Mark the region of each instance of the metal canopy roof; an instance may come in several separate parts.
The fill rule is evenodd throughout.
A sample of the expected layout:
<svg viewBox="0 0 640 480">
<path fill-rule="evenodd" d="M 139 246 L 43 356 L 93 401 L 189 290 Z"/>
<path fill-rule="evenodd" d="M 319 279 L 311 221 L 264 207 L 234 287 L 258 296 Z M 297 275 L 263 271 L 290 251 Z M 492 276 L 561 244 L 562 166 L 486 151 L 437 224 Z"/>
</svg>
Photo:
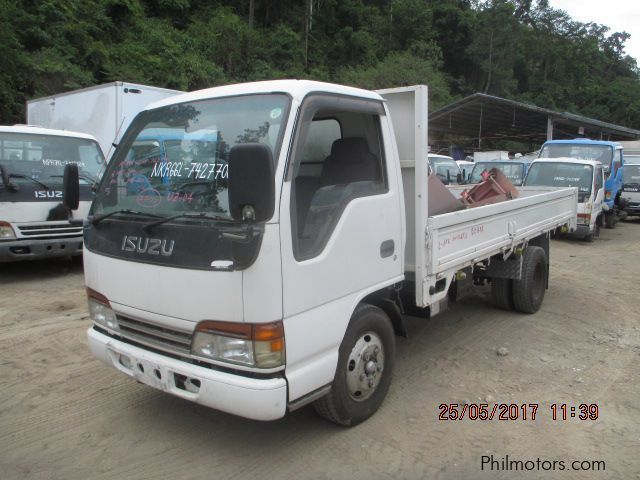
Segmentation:
<svg viewBox="0 0 640 480">
<path fill-rule="evenodd" d="M 580 137 L 608 140 L 631 140 L 640 139 L 640 131 L 566 112 L 559 112 L 515 101 L 480 93 L 476 93 L 433 112 L 429 117 L 429 128 L 430 142 L 436 143 L 446 137 L 461 137 L 480 148 L 485 140 L 509 140 L 541 144 L 548 139 L 564 139 Z"/>
</svg>

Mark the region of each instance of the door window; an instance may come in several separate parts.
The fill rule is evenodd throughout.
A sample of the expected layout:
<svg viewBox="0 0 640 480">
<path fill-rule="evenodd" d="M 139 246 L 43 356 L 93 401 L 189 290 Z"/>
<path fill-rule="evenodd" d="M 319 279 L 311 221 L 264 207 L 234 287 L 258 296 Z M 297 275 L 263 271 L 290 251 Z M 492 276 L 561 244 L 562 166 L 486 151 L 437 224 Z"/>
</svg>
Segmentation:
<svg viewBox="0 0 640 480">
<path fill-rule="evenodd" d="M 291 213 L 294 254 L 297 260 L 309 259 L 318 255 L 324 248 L 346 206 L 354 199 L 383 193 L 388 191 L 384 166 L 383 144 L 379 117 L 384 111 L 380 102 L 361 102 L 352 99 L 338 101 L 337 97 L 314 96 L 303 105 L 302 118 L 295 142 L 291 168 L 292 191 L 291 200 Z"/>
<path fill-rule="evenodd" d="M 617 173 L 618 168 L 621 166 L 622 162 L 621 154 L 622 150 L 618 149 L 619 150 L 615 150 L 613 161 L 613 163 L 612 176 L 616 177 L 615 176 Z"/>
<path fill-rule="evenodd" d="M 598 193 L 601 188 L 603 188 L 603 169 L 599 167 L 596 171 L 595 178 L 595 183 L 594 194 L 596 197 Z"/>
</svg>

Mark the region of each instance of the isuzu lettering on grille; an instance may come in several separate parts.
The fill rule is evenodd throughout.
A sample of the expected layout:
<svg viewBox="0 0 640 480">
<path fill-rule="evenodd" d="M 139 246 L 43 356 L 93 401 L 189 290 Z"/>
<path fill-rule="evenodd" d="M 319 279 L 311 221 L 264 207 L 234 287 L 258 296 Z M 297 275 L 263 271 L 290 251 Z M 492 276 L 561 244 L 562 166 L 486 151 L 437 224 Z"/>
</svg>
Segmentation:
<svg viewBox="0 0 640 480">
<path fill-rule="evenodd" d="M 168 241 L 165 239 L 152 238 L 126 235 L 124 235 L 122 240 L 121 249 L 123 251 L 141 253 L 145 253 L 151 255 L 171 256 L 173 252 L 175 242 L 172 240 Z"/>
<path fill-rule="evenodd" d="M 50 199 L 55 198 L 62 199 L 63 197 L 63 193 L 62 191 L 44 190 L 39 190 L 34 192 L 35 198 L 40 199 Z"/>
</svg>

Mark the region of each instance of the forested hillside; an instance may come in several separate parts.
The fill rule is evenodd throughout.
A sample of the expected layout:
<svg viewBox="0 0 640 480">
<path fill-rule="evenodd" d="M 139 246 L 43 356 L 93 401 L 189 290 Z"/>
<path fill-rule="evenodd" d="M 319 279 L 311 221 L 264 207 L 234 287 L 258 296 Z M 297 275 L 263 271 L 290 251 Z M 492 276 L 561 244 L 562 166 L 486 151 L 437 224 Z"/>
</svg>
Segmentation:
<svg viewBox="0 0 640 480">
<path fill-rule="evenodd" d="M 640 77 L 635 60 L 625 55 L 624 44 L 628 34 L 610 31 L 603 25 L 574 22 L 566 13 L 551 8 L 545 0 L 480 1 L 456 0 L 61 0 L 28 1 L 0 0 L 0 123 L 24 122 L 24 103 L 27 99 L 115 80 L 120 80 L 188 90 L 235 82 L 289 77 L 325 80 L 372 88 L 422 83 L 430 85 L 431 110 L 470 93 L 479 91 L 555 109 L 570 111 L 640 129 Z"/>
</svg>

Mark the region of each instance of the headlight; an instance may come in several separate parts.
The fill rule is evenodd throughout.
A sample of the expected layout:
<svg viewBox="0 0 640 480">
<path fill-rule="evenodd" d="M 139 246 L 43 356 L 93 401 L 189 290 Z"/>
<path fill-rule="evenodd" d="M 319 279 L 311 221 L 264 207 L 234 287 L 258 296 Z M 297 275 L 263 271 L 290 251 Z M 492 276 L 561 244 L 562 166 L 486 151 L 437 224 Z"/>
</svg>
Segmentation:
<svg viewBox="0 0 640 480">
<path fill-rule="evenodd" d="M 111 308 L 108 299 L 99 293 L 87 288 L 89 314 L 92 321 L 101 326 L 114 330 L 119 330 L 119 325 L 115 313 Z"/>
<path fill-rule="evenodd" d="M 225 322 L 204 321 L 198 324 L 192 343 L 191 353 L 196 356 L 215 360 L 261 368 L 275 368 L 283 365 L 285 361 L 284 329 L 282 322 L 278 322 L 266 324 L 244 324 Z"/>
<path fill-rule="evenodd" d="M 0 239 L 11 239 L 16 238 L 14 230 L 8 222 L 0 222 Z"/>
</svg>

